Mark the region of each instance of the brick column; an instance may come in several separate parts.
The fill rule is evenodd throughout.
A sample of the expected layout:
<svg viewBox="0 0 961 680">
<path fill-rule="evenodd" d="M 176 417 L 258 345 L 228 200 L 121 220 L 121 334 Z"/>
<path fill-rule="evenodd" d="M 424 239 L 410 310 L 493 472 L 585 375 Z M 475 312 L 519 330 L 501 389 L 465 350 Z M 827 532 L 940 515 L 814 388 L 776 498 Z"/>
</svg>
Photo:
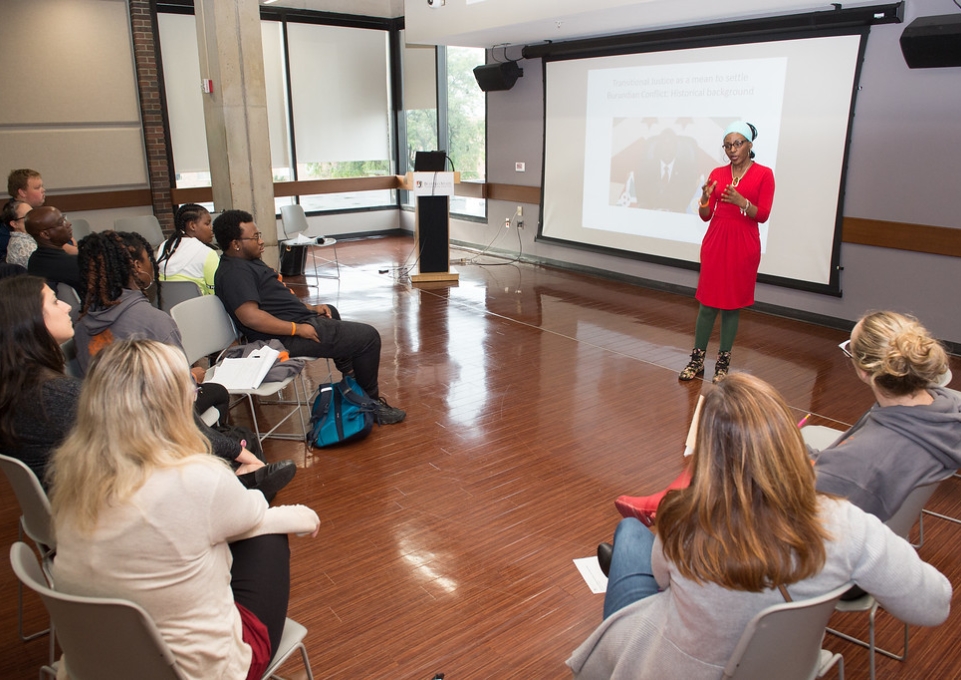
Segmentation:
<svg viewBox="0 0 961 680">
<path fill-rule="evenodd" d="M 148 167 L 148 174 L 153 211 L 165 233 L 173 231 L 173 211 L 171 193 L 173 163 L 167 137 L 169 128 L 162 96 L 162 72 L 159 55 L 159 37 L 157 33 L 156 14 L 152 10 L 153 0 L 129 0 L 129 6 L 142 124 Z"/>
</svg>

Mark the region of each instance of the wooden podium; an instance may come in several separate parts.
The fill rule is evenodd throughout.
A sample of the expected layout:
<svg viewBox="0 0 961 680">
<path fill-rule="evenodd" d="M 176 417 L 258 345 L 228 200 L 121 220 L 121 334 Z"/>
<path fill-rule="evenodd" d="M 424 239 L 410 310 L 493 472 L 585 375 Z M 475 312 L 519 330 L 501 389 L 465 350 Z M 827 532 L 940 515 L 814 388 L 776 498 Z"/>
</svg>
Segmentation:
<svg viewBox="0 0 961 680">
<path fill-rule="evenodd" d="M 414 192 L 416 197 L 415 216 L 415 235 L 418 251 L 418 273 L 410 276 L 413 283 L 434 282 L 457 282 L 460 274 L 450 269 L 449 240 L 449 202 L 454 187 L 460 180 L 460 172 L 414 172 L 406 175 L 404 188 Z"/>
</svg>

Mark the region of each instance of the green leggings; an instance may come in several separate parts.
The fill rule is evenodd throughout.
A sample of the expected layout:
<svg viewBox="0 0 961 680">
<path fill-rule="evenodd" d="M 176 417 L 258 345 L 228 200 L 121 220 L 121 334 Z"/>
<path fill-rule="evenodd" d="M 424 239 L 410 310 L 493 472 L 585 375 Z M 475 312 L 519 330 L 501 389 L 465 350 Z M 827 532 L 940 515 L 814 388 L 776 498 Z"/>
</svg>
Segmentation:
<svg viewBox="0 0 961 680">
<path fill-rule="evenodd" d="M 707 349 L 708 342 L 713 329 L 718 312 L 721 312 L 720 351 L 731 352 L 737 331 L 739 320 L 739 309 L 731 310 L 722 310 L 701 304 L 697 316 L 695 330 L 695 348 L 703 350 Z"/>
</svg>

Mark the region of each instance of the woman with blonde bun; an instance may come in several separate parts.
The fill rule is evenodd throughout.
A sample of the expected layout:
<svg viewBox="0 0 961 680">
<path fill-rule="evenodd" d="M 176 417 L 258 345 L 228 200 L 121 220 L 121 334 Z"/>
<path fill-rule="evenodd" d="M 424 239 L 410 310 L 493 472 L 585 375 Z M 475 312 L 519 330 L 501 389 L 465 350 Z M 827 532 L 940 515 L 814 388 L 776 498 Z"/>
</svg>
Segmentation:
<svg viewBox="0 0 961 680">
<path fill-rule="evenodd" d="M 892 516 L 915 487 L 935 482 L 950 476 L 961 467 L 961 398 L 958 393 L 935 385 L 947 369 L 947 355 L 944 349 L 915 318 L 890 311 L 880 311 L 866 314 L 854 328 L 850 339 L 840 347 L 851 359 L 858 377 L 872 389 L 877 403 L 831 446 L 815 454 L 818 491 L 847 497 L 854 504 L 886 521 Z"/>
<path fill-rule="evenodd" d="M 961 394 L 935 385 L 948 369 L 946 351 L 915 318 L 889 311 L 867 313 L 856 325 L 849 340 L 841 345 L 842 351 L 852 360 L 858 377 L 872 389 L 877 403 L 833 444 L 820 452 L 808 449 L 815 462 L 818 490 L 848 498 L 855 505 L 885 521 L 890 519 L 913 489 L 948 477 L 961 467 Z M 614 503 L 623 517 L 636 517 L 649 526 L 653 524 L 659 503 L 665 491 L 649 496 L 621 496 Z M 685 488 L 690 483 L 690 471 L 686 470 L 667 489 Z"/>
</svg>

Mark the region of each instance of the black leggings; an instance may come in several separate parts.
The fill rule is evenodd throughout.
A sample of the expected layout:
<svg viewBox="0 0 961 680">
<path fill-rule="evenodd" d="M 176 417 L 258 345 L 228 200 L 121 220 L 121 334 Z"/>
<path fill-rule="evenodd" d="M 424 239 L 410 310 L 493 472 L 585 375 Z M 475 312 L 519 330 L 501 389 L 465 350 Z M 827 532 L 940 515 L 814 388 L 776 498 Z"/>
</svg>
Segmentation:
<svg viewBox="0 0 961 680">
<path fill-rule="evenodd" d="M 222 385 L 215 383 L 205 383 L 198 386 L 195 403 L 195 411 L 197 415 L 201 415 L 207 411 L 210 407 L 214 407 L 221 413 L 217 423 L 224 424 L 228 423 L 229 405 L 229 394 L 226 389 Z"/>
<path fill-rule="evenodd" d="M 271 655 L 276 654 L 285 624 L 289 597 L 290 583 L 288 535 L 284 534 L 268 534 L 231 543 L 230 548 L 233 558 L 231 570 L 231 587 L 235 601 L 248 609 L 266 626 L 271 644 Z"/>
</svg>

